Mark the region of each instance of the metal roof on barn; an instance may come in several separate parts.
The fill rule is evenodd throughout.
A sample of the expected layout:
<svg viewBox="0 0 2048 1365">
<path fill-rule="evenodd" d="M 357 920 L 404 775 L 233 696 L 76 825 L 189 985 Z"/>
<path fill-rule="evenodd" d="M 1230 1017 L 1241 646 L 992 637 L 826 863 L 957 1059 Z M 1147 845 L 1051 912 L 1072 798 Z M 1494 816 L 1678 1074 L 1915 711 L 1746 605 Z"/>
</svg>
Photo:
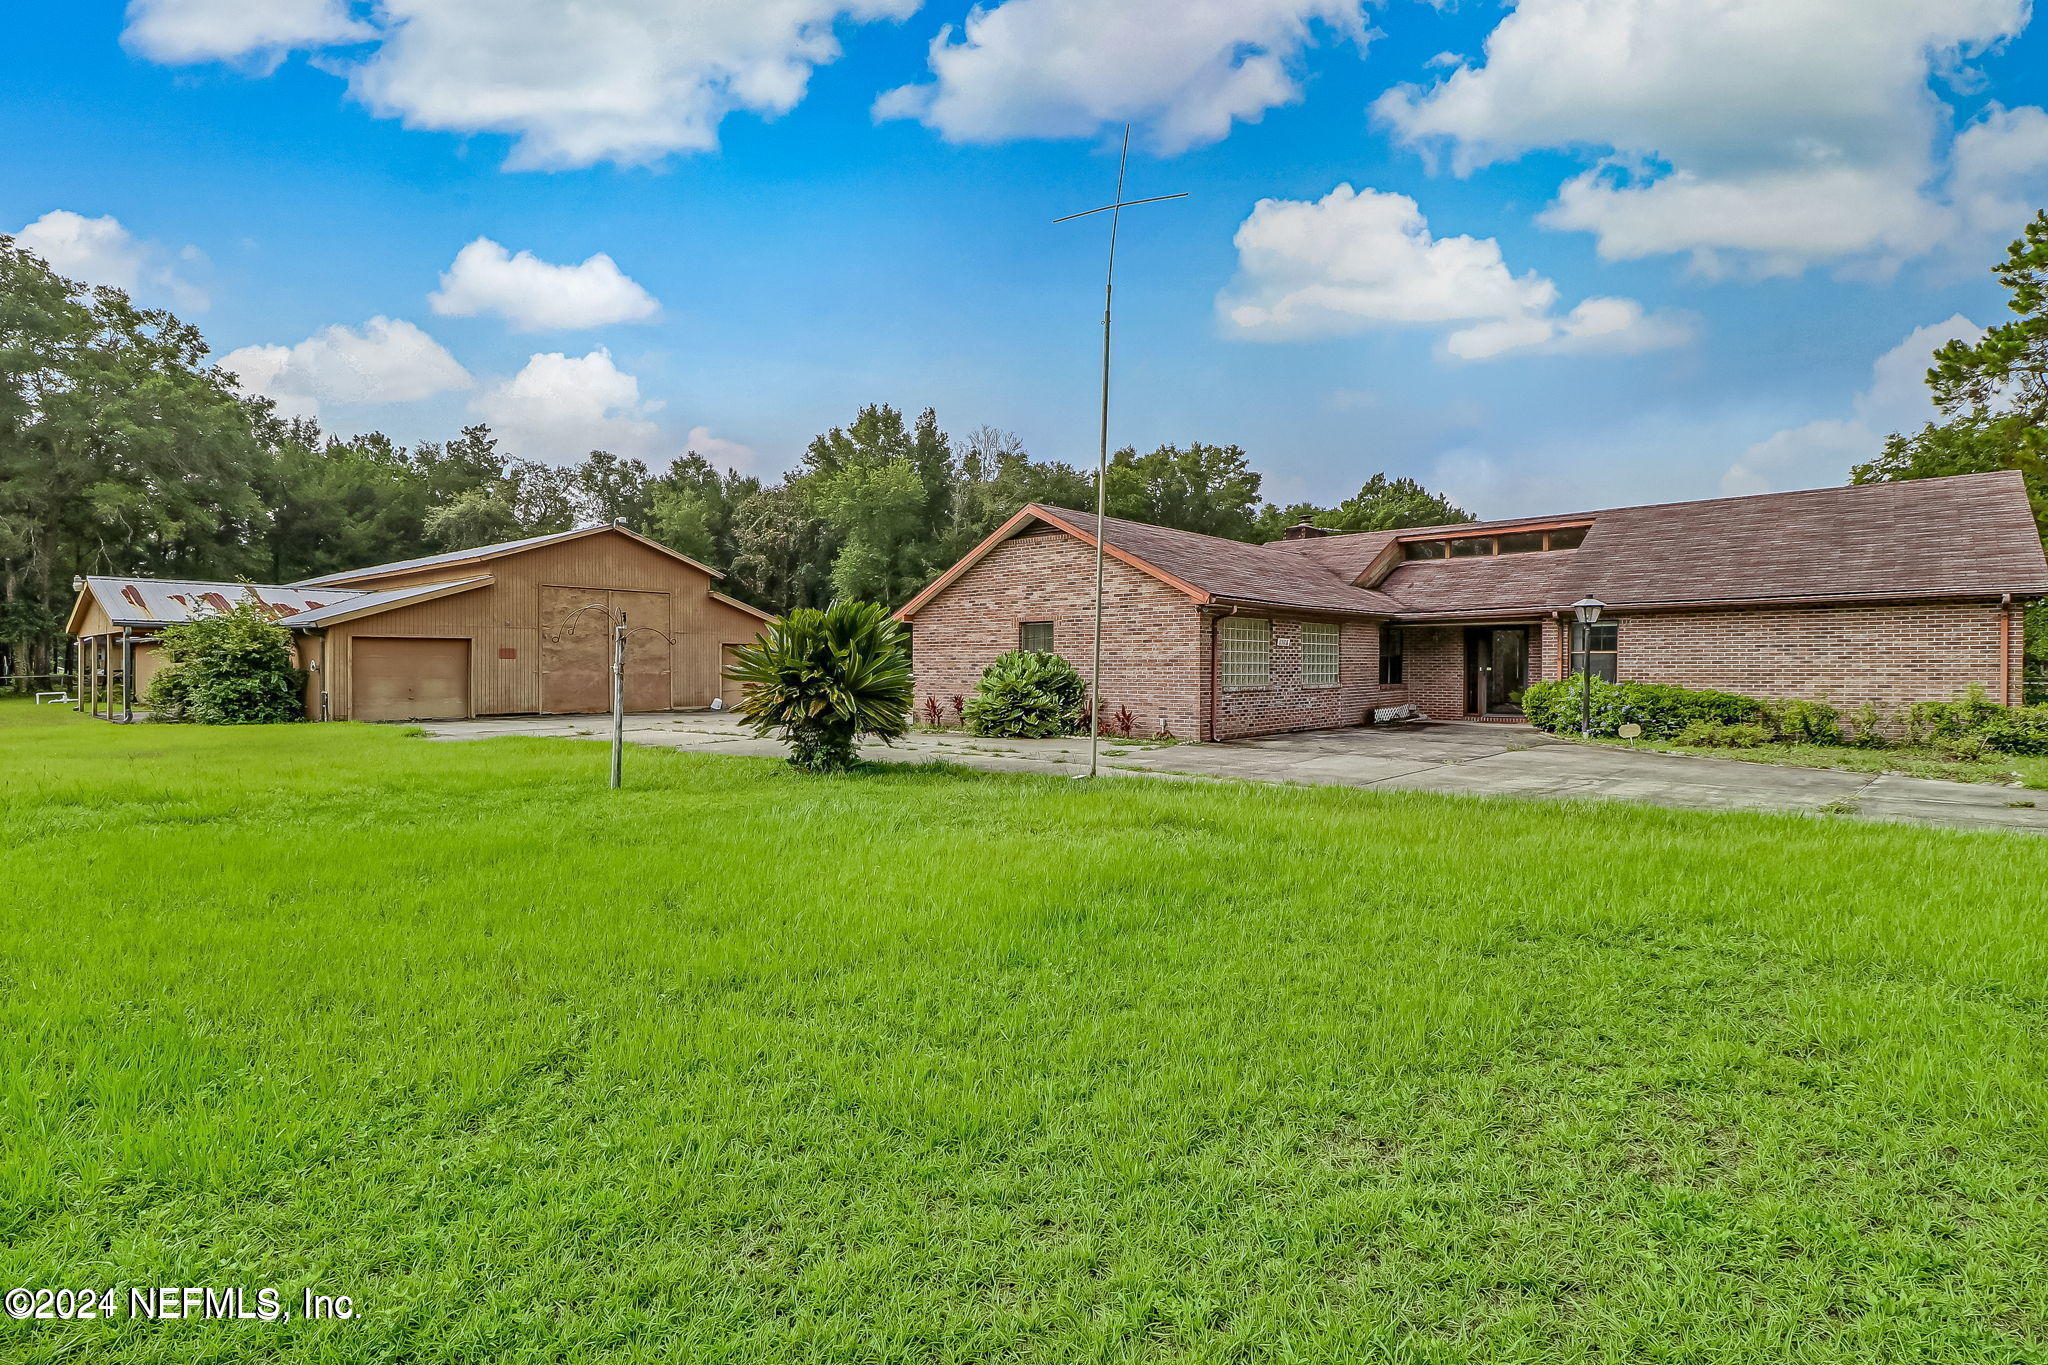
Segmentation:
<svg viewBox="0 0 2048 1365">
<path fill-rule="evenodd" d="M 115 627 L 147 627 L 182 623 L 217 612 L 224 612 L 250 599 L 257 602 L 275 619 L 281 621 L 365 596 L 359 591 L 343 589 L 131 577 L 87 576 L 86 589 L 98 601 Z"/>
<path fill-rule="evenodd" d="M 298 581 L 293 587 L 310 588 L 368 577 L 390 575 L 487 558 L 532 548 L 609 528 L 601 525 L 527 537 L 488 545 L 375 565 Z"/>
<path fill-rule="evenodd" d="M 447 582 L 438 582 L 370 592 L 342 592 L 340 601 L 284 619 L 281 623 L 294 628 L 322 627 L 343 620 L 369 615 L 418 602 L 434 600 L 494 583 L 493 575 L 485 574 Z"/>
</svg>

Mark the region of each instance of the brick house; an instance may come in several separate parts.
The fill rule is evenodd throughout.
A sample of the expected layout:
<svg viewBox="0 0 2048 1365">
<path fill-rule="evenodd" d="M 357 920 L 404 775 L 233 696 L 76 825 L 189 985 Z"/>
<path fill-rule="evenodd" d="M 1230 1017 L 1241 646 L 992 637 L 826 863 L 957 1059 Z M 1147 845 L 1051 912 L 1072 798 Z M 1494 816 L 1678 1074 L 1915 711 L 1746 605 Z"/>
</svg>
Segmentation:
<svg viewBox="0 0 2048 1365">
<path fill-rule="evenodd" d="M 1141 729 L 1209 740 L 1363 723 L 1372 712 L 1411 705 L 1428 717 L 1515 720 L 1526 683 L 1577 674 L 1584 649 L 1594 675 L 1894 710 L 1913 701 L 1951 698 L 1976 683 L 2001 702 L 2019 700 L 2023 604 L 2048 593 L 2048 565 L 2019 473 L 1993 473 L 1356 534 L 1295 526 L 1279 541 L 1257 546 L 1114 518 L 1105 523 L 1104 711 L 1128 707 Z M 1029 504 L 897 612 L 911 626 L 917 703 L 967 696 L 994 657 L 1019 647 L 1056 651 L 1087 673 L 1092 633 L 1094 514 Z M 1584 640 L 1569 607 L 1589 595 L 1607 607 Z"/>
</svg>

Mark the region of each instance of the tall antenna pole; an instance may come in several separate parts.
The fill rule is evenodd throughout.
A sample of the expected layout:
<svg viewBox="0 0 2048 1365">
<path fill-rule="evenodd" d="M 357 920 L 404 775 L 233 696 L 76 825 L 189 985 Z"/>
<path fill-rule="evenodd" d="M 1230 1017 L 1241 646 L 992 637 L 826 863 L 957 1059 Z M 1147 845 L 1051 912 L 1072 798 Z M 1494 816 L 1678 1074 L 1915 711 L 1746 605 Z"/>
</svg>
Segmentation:
<svg viewBox="0 0 2048 1365">
<path fill-rule="evenodd" d="M 1125 124 L 1114 203 L 1054 220 L 1055 224 L 1106 211 L 1111 213 L 1104 297 L 1099 442 L 1096 487 L 1092 658 L 1089 703 L 1090 732 L 1088 778 L 1098 776 L 1099 738 L 1104 721 L 1101 679 L 1104 612 L 1104 526 L 1106 514 L 1106 481 L 1110 384 L 1111 336 L 1114 266 L 1121 208 L 1188 197 L 1184 192 L 1127 202 L 1123 199 L 1131 125 Z"/>
<path fill-rule="evenodd" d="M 1094 610 L 1090 693 L 1089 778 L 1097 777 L 1099 738 L 1105 718 L 1100 708 L 1104 598 L 1104 527 L 1106 512 L 1106 478 L 1111 352 L 1111 328 L 1114 262 L 1127 164 L 1130 124 L 1125 124 L 1115 197 L 1116 205 L 1111 211 L 1106 273 L 1103 324 L 1102 367 L 1096 502 L 1093 602 Z"/>
</svg>

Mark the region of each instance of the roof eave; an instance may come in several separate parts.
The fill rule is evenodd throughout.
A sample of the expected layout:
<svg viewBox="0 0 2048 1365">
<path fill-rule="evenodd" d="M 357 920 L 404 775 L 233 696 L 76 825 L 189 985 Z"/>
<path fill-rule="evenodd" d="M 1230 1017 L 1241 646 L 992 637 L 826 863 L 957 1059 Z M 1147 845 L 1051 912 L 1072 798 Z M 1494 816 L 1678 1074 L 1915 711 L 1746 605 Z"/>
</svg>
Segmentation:
<svg viewBox="0 0 2048 1365">
<path fill-rule="evenodd" d="M 394 601 L 361 605 L 312 622 L 295 621 L 292 616 L 280 617 L 276 623 L 290 629 L 309 631 L 321 630 L 402 608 L 423 604 L 492 585 L 496 581 L 493 575 L 481 575 L 448 583 L 424 585 Z M 315 615 L 314 611 L 297 615 Z"/>
<path fill-rule="evenodd" d="M 295 588 L 320 587 L 337 587 L 364 580 L 460 567 L 518 555 L 602 532 L 614 531 L 664 555 L 688 564 L 717 580 L 725 576 L 722 572 L 622 525 L 602 524 L 531 539 L 529 543 L 517 544 L 510 548 L 491 550 L 405 567 L 402 561 L 298 581 L 288 585 Z"/>
<path fill-rule="evenodd" d="M 1605 610 L 1639 612 L 1670 610 L 1742 609 L 1771 607 L 1906 603 L 1918 601 L 1995 601 L 2007 596 L 2017 599 L 2048 597 L 2048 582 L 2025 587 L 1995 588 L 1911 589 L 1888 593 L 1852 593 L 1682 599 L 1649 599 L 1605 603 Z M 1510 604 L 1451 610 L 1396 610 L 1394 619 L 1403 624 L 1417 624 L 1550 615 L 1570 610 L 1570 603 Z"/>
<path fill-rule="evenodd" d="M 1197 604 L 1209 609 L 1229 609 L 1246 608 L 1310 616 L 1323 615 L 1359 619 L 1385 620 L 1394 618 L 1398 613 L 1392 608 L 1359 607 L 1353 608 L 1313 605 L 1266 599 L 1214 595 L 1205 603 Z"/>
<path fill-rule="evenodd" d="M 1037 519 L 1093 547 L 1096 538 L 1080 525 L 1056 515 L 1040 504 L 1028 503 L 1005 521 L 945 572 L 893 613 L 896 619 L 907 622 L 924 606 L 960 578 L 998 545 L 1010 537 L 1029 520 Z M 1180 591 L 1199 606 L 1215 600 L 1212 594 L 1111 543 L 1103 542 L 1104 553 Z"/>
<path fill-rule="evenodd" d="M 712 598 L 724 604 L 755 616 L 766 622 L 772 623 L 777 618 L 772 614 L 713 589 L 707 591 Z"/>
</svg>

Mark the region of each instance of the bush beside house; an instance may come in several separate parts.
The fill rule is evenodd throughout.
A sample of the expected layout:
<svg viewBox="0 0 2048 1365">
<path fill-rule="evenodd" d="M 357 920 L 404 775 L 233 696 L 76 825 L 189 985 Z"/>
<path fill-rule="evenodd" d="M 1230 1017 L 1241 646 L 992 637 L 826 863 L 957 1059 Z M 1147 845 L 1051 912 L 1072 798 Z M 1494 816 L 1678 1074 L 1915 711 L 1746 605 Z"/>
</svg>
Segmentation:
<svg viewBox="0 0 2048 1365">
<path fill-rule="evenodd" d="M 255 602 L 248 600 L 228 610 L 164 627 L 157 637 L 163 663 L 151 680 L 144 699 L 153 720 L 207 724 L 283 723 L 302 720 L 306 674 L 295 666 L 289 633 Z"/>
<path fill-rule="evenodd" d="M 2011 707 L 1992 701 L 1980 686 L 1951 702 L 1919 702 L 1891 721 L 1869 705 L 1858 709 L 1846 721 L 1835 708 L 1819 702 L 1762 700 L 1737 694 L 1639 682 L 1611 683 L 1596 679 L 1591 682 L 1590 734 L 1598 738 L 1616 738 L 1625 723 L 1641 726 L 1641 737 L 1690 747 L 1753 748 L 1772 742 L 1888 748 L 1896 741 L 1936 749 L 1958 758 L 1980 758 L 1989 753 L 2028 756 L 2048 754 L 2048 705 Z M 1581 728 L 1586 683 L 1577 676 L 1529 685 L 1521 700 L 1530 723 L 1553 733 L 1577 734 Z"/>
<path fill-rule="evenodd" d="M 1055 654 L 1019 650 L 1001 656 L 985 670 L 973 697 L 965 703 L 964 718 L 969 729 L 979 736 L 1012 738 L 1045 738 L 1074 733 L 1083 728 L 1087 685 L 1069 662 Z"/>
</svg>

